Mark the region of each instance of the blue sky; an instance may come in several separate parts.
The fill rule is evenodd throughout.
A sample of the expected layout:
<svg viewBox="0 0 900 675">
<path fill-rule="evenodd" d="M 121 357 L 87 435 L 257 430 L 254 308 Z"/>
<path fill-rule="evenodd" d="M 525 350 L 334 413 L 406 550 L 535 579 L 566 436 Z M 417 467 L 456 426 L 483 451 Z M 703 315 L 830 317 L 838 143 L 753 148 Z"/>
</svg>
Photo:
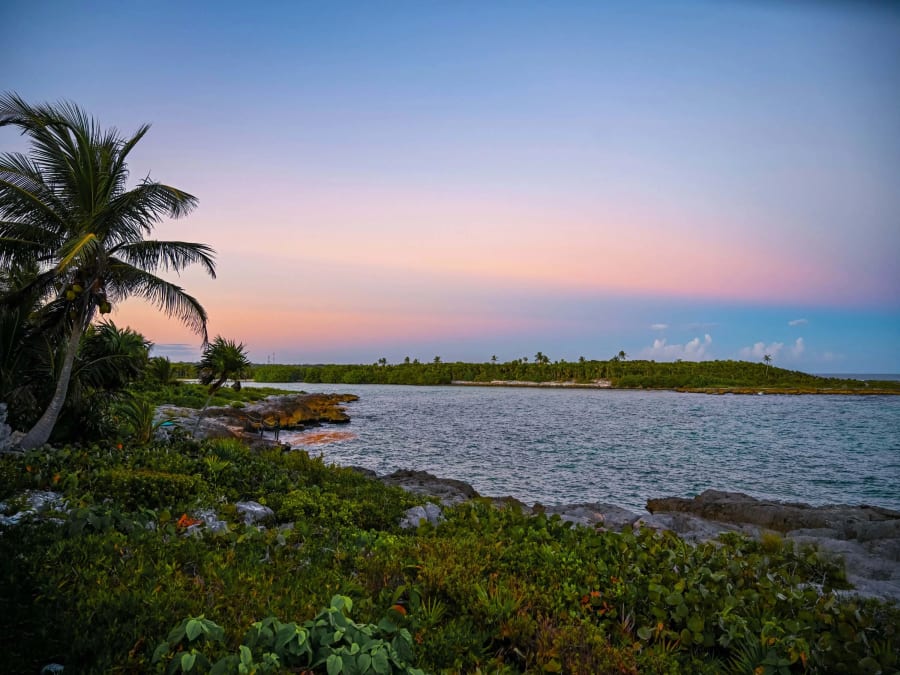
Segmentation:
<svg viewBox="0 0 900 675">
<path fill-rule="evenodd" d="M 201 207 L 187 219 L 160 225 L 159 236 L 209 242 L 220 254 L 216 282 L 189 271 L 181 281 L 210 310 L 210 330 L 247 343 L 254 360 L 371 362 L 378 358 L 511 359 L 542 351 L 554 358 L 605 358 L 621 350 L 648 358 L 751 358 L 771 352 L 780 365 L 815 372 L 900 372 L 900 115 L 900 8 L 895 4 L 824 2 L 541 3 L 525 2 L 211 3 L 13 2 L 0 7 L 0 47 L 6 72 L 1 87 L 33 101 L 74 100 L 105 124 L 129 132 L 145 121 L 154 125 L 131 157 L 134 177 L 151 176 L 198 195 Z M 114 321 L 130 324 L 158 343 L 157 352 L 192 358 L 200 351 L 197 337 L 140 302 L 115 308 Z M 18 136 L 0 129 L 0 149 L 24 149 Z"/>
</svg>

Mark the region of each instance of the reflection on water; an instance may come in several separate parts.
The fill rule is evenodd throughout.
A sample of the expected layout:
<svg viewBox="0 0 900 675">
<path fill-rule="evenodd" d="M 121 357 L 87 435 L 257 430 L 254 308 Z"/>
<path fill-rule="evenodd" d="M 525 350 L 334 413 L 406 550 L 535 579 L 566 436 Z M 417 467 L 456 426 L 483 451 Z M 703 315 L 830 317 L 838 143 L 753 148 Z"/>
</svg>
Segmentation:
<svg viewBox="0 0 900 675">
<path fill-rule="evenodd" d="M 321 446 L 334 443 L 356 439 L 357 435 L 348 431 L 315 429 L 301 432 L 282 432 L 280 435 L 281 442 L 289 443 L 292 447 L 304 448 Z"/>
</svg>

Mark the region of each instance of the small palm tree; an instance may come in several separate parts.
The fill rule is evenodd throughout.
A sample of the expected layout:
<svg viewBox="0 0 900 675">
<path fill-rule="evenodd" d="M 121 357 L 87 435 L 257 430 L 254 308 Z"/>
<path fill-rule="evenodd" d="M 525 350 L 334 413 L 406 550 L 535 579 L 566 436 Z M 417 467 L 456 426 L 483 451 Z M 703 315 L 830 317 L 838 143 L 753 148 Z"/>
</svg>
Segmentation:
<svg viewBox="0 0 900 675">
<path fill-rule="evenodd" d="M 150 128 L 144 124 L 132 137 L 123 137 L 114 129 L 104 131 L 81 108 L 69 103 L 31 106 L 12 93 L 0 97 L 0 126 L 16 126 L 31 141 L 31 154 L 7 153 L 0 155 L 0 267 L 19 267 L 29 262 L 38 263 L 38 273 L 26 284 L 3 295 L 0 304 L 16 307 L 24 296 L 37 295 L 44 301 L 40 313 L 65 333 L 60 345 L 62 357 L 54 392 L 42 416 L 19 443 L 24 450 L 46 444 L 65 402 L 81 337 L 97 313 L 110 313 L 113 304 L 132 296 L 144 297 L 170 316 L 174 315 L 206 339 L 207 314 L 199 302 L 180 287 L 155 275 L 156 270 L 179 271 L 197 262 L 214 278 L 215 266 L 212 249 L 202 244 L 148 239 L 157 221 L 184 216 L 196 206 L 197 198 L 176 188 L 145 178 L 129 191 L 127 157 Z"/>
<path fill-rule="evenodd" d="M 207 345 L 203 352 L 198 369 L 198 378 L 201 384 L 208 385 L 208 394 L 212 395 L 226 383 L 228 379 L 235 379 L 234 388 L 240 391 L 240 383 L 238 379 L 242 371 L 249 368 L 251 364 L 246 354 L 246 349 L 244 344 L 216 336 L 212 342 Z"/>
<path fill-rule="evenodd" d="M 763 358 L 763 362 L 766 364 L 766 372 L 765 370 L 766 377 L 768 377 L 768 373 L 769 367 L 772 362 L 772 356 L 769 354 L 765 354 Z"/>
<path fill-rule="evenodd" d="M 623 361 L 627 360 L 627 354 L 623 351 L 625 350 L 620 350 L 620 351 L 617 356 L 618 356 L 618 360 Z"/>
</svg>

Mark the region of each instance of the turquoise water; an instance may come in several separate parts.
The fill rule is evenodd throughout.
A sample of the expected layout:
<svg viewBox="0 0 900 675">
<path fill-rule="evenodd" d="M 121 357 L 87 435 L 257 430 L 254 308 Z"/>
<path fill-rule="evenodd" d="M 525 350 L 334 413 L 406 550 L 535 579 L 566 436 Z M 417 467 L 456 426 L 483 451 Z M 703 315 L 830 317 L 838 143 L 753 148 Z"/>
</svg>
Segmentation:
<svg viewBox="0 0 900 675">
<path fill-rule="evenodd" d="M 484 495 L 511 495 L 527 503 L 607 502 L 642 511 L 649 497 L 692 496 L 708 488 L 746 492 L 753 496 L 811 503 L 866 503 L 900 510 L 900 396 L 715 396 L 656 391 L 562 390 L 474 387 L 421 387 L 366 385 L 271 385 L 296 390 L 358 394 L 361 400 L 347 405 L 352 422 L 340 430 L 353 432 L 355 438 L 308 447 L 331 463 L 368 467 L 382 475 L 400 468 L 426 470 L 438 476 L 465 480 Z M 303 435 L 282 437 L 303 446 Z"/>
</svg>

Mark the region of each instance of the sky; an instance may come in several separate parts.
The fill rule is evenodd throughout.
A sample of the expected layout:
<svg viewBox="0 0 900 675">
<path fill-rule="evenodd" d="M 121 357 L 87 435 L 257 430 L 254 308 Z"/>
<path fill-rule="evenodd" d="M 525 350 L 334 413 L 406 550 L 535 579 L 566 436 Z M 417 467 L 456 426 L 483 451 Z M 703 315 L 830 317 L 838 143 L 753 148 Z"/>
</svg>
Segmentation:
<svg viewBox="0 0 900 675">
<path fill-rule="evenodd" d="M 61 2 L 9 0 L 0 6 L 0 90 L 15 92 L 30 102 L 74 101 L 105 125 L 129 134 L 148 121 L 153 127 L 130 155 L 133 179 L 148 176 L 196 195 L 200 206 L 188 217 L 158 224 L 156 237 L 209 243 L 217 252 L 217 280 L 191 269 L 175 280 L 207 307 L 210 334 L 239 340 L 257 363 L 372 363 L 378 359 L 509 360 L 542 352 L 552 359 L 607 358 L 623 350 L 633 359 L 774 359 L 775 365 L 817 373 L 900 372 L 900 4 L 867 2 L 514 2 Z M 154 353 L 185 361 L 199 358 L 200 338 L 146 303 L 132 299 L 114 308 L 113 321 L 136 328 L 155 343 Z M 10 129 L 1 129 L 0 151 L 26 151 L 26 143 Z"/>
</svg>

